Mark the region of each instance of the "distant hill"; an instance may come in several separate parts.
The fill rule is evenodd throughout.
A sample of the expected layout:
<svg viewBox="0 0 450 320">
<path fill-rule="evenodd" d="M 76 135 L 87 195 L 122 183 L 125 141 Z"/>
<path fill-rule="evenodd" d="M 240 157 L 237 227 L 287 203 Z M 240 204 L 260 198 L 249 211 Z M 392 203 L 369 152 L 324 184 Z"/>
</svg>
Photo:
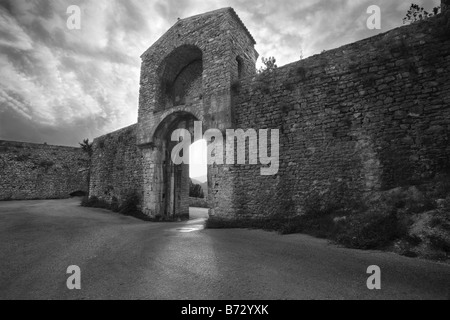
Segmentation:
<svg viewBox="0 0 450 320">
<path fill-rule="evenodd" d="M 191 179 L 193 183 L 193 184 L 197 184 L 201 186 L 203 190 L 205 197 L 207 197 L 208 193 L 207 179 L 205 179 L 205 182 L 202 182 L 196 179 L 199 179 L 198 177 L 196 178 L 191 178 Z M 201 179 L 202 177 L 199 178 Z"/>
<path fill-rule="evenodd" d="M 196 177 L 190 178 L 194 181 L 195 180 L 201 183 L 207 182 L 207 176 L 205 175 L 203 176 Z"/>
</svg>

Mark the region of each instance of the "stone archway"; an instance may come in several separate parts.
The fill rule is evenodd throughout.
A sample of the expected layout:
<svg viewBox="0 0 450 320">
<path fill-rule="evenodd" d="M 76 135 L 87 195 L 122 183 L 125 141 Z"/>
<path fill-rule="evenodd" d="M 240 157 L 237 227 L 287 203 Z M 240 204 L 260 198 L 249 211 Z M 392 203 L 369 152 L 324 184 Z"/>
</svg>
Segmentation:
<svg viewBox="0 0 450 320">
<path fill-rule="evenodd" d="M 144 166 L 148 168 L 151 174 L 145 186 L 150 189 L 152 197 L 148 203 L 152 209 L 151 215 L 166 220 L 185 220 L 189 219 L 189 164 L 182 164 L 176 165 L 172 160 L 171 154 L 173 149 L 179 142 L 171 140 L 172 134 L 176 129 L 187 129 L 194 137 L 194 122 L 199 119 L 191 113 L 183 111 L 173 113 L 168 116 L 160 123 L 155 132 L 153 138 L 153 144 L 150 153 L 145 159 L 146 163 Z"/>
<path fill-rule="evenodd" d="M 239 78 L 253 75 L 258 54 L 254 48 L 255 41 L 232 8 L 227 8 L 206 14 L 180 20 L 142 55 L 142 66 L 141 70 L 138 121 L 136 132 L 136 142 L 142 152 L 143 159 L 142 176 L 143 190 L 142 209 L 145 214 L 154 217 L 187 217 L 189 207 L 183 203 L 183 196 L 175 197 L 175 203 L 166 199 L 178 193 L 167 187 L 171 183 L 176 188 L 179 184 L 175 178 L 186 176 L 184 169 L 174 168 L 168 170 L 164 163 L 172 146 L 168 141 L 169 127 L 175 128 L 184 126 L 179 117 L 183 112 L 189 113 L 202 122 L 203 132 L 210 129 L 217 129 L 223 131 L 234 128 L 234 115 L 232 83 Z M 208 173 L 208 199 L 210 215 L 214 215 L 224 194 L 229 195 L 234 185 L 228 182 L 221 184 L 222 168 L 212 167 Z M 181 175 L 174 172 L 181 169 Z M 185 188 L 182 181 L 181 187 Z"/>
<path fill-rule="evenodd" d="M 146 144 L 141 145 L 145 157 L 144 162 L 144 194 L 143 209 L 149 216 L 172 220 L 189 219 L 189 164 L 174 165 L 171 159 L 172 150 L 177 143 L 171 141 L 171 135 L 177 129 L 187 129 L 193 133 L 194 121 L 203 121 L 203 89 L 203 54 L 201 49 L 195 45 L 185 44 L 174 49 L 161 60 L 154 73 L 155 84 L 152 90 L 154 94 L 152 116 L 144 130 L 146 135 L 149 139 Z"/>
</svg>

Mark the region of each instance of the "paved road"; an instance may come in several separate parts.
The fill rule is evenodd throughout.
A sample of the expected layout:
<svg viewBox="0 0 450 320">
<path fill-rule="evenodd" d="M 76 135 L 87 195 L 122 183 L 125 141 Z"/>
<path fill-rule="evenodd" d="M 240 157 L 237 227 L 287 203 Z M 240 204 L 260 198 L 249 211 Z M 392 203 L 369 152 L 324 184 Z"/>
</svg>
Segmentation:
<svg viewBox="0 0 450 320">
<path fill-rule="evenodd" d="M 78 199 L 64 200 L 13 202 L 0 202 L 0 299 L 366 299 L 450 299 L 450 265 L 402 257 L 389 253 L 343 249 L 330 244 L 325 241 L 302 235 L 281 236 L 275 233 L 244 230 L 203 230 L 202 226 L 206 212 L 199 209 L 193 210 L 194 220 L 181 223 L 148 223 L 99 209 L 80 208 Z M 371 291 L 366 288 L 367 267 L 371 265 L 378 265 L 382 272 L 382 287 L 380 291 Z M 81 269 L 81 291 L 69 291 L 66 286 L 66 270 L 69 265 L 78 265 Z"/>
</svg>

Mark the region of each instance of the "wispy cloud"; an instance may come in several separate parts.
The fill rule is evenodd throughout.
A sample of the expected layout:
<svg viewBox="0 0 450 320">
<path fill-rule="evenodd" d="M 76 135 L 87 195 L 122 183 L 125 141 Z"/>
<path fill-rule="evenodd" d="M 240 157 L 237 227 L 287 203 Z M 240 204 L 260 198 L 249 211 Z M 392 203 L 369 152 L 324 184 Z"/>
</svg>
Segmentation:
<svg viewBox="0 0 450 320">
<path fill-rule="evenodd" d="M 406 1 L 362 0 L 286 0 L 282 1 L 268 0 L 153 0 L 149 1 L 133 0 L 63 0 L 59 1 L 43 0 L 0 0 L 0 139 L 19 140 L 57 144 L 75 145 L 85 137 L 92 138 L 136 122 L 137 117 L 140 65 L 140 55 L 180 18 L 228 6 L 234 8 L 258 42 L 257 49 L 262 56 L 275 56 L 281 65 L 298 60 L 302 51 L 307 56 L 386 31 L 402 24 L 402 19 L 411 2 Z M 376 32 L 366 29 L 367 7 L 374 4 L 382 8 L 382 30 Z M 82 10 L 82 30 L 69 30 L 66 26 L 66 8 L 71 5 L 78 5 Z M 439 0 L 416 1 L 429 9 L 438 4 Z"/>
</svg>

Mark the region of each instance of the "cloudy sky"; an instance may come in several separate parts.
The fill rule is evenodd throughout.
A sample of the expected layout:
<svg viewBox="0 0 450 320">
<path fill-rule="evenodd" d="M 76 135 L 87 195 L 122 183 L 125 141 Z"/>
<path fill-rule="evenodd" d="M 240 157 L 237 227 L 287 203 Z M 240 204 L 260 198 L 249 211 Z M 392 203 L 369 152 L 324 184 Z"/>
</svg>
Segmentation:
<svg viewBox="0 0 450 320">
<path fill-rule="evenodd" d="M 137 122 L 140 55 L 180 18 L 224 7 L 233 7 L 256 39 L 257 49 L 261 56 L 275 56 L 280 66 L 298 60 L 303 52 L 304 57 L 372 36 L 402 25 L 402 19 L 412 2 L 399 0 L 229 0 L 63 0 L 0 0 L 0 139 L 75 146 L 85 138 L 93 138 Z M 366 26 L 367 15 L 366 10 L 371 5 L 379 5 L 382 11 L 382 30 L 368 30 Z M 71 5 L 78 5 L 81 9 L 81 30 L 68 30 L 67 25 L 67 8 Z M 441 0 L 422 0 L 415 2 L 430 10 Z"/>
</svg>

